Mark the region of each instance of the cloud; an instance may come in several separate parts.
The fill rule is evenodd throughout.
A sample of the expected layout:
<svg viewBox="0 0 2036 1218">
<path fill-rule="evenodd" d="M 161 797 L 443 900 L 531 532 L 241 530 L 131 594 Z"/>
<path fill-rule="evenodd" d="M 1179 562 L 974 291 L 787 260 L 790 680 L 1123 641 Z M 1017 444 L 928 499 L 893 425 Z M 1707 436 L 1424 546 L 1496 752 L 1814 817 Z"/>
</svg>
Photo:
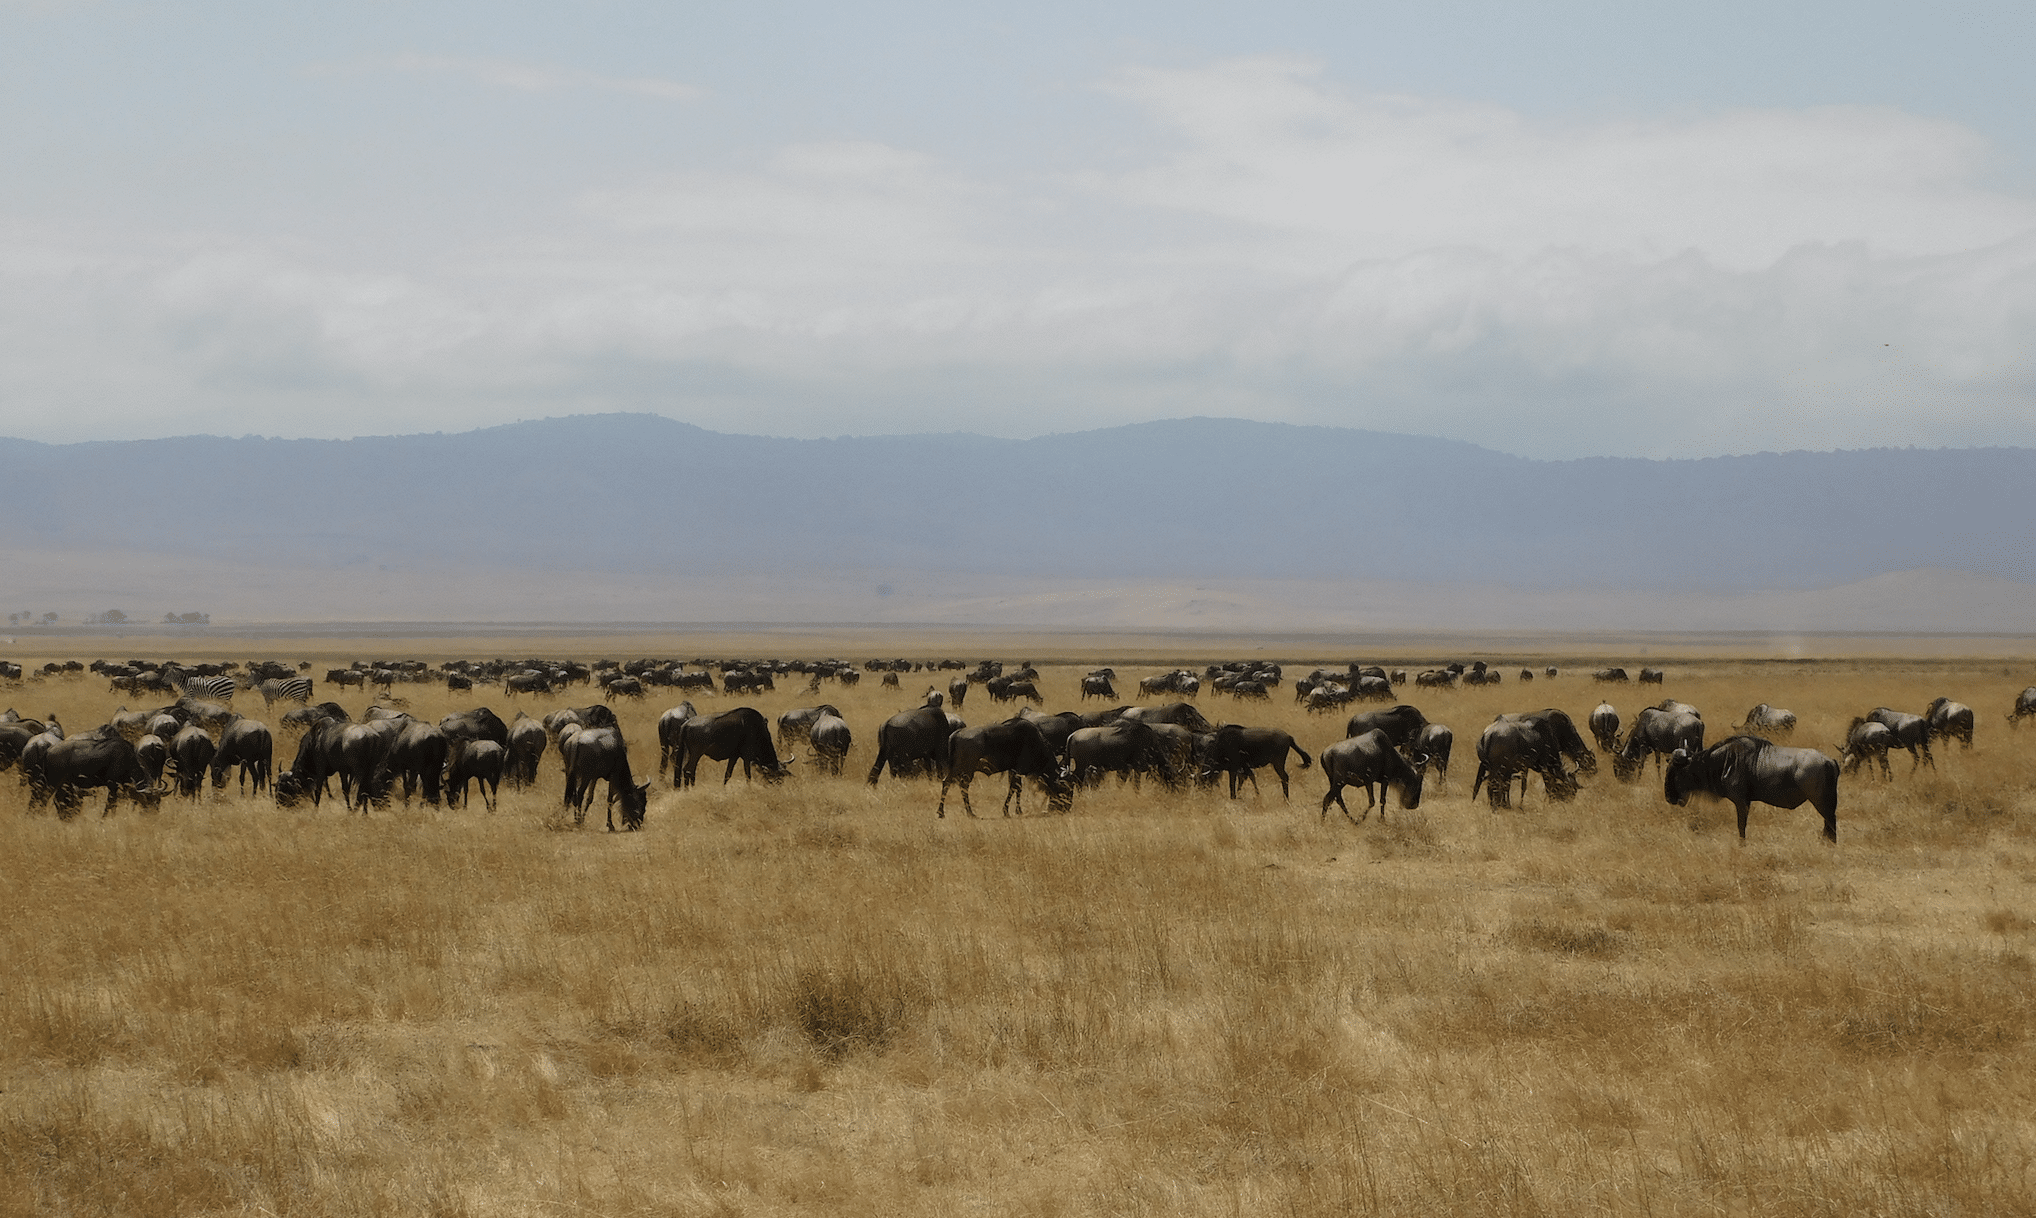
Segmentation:
<svg viewBox="0 0 2036 1218">
<path fill-rule="evenodd" d="M 1884 108 L 1746 111 L 1644 122 L 1544 123 L 1483 104 L 1348 93 L 1298 61 L 1247 59 L 1191 69 L 1128 68 L 1104 83 L 1104 96 L 1149 116 L 1153 138 L 1134 155 L 1074 172 L 974 168 L 876 139 L 800 142 L 729 165 L 583 184 L 545 227 L 418 257 L 370 260 L 334 247 L 231 234 L 119 236 L 58 225 L 0 227 L 0 401 L 38 404 L 0 429 L 30 435 L 193 431 L 335 434 L 457 426 L 574 409 L 654 409 L 724 429 L 810 435 L 963 428 L 1012 436 L 1187 414 L 1227 414 L 1449 435 L 1533 455 L 1681 455 L 1880 444 L 2036 443 L 2036 201 L 1987 185 L 1988 148 L 1966 129 Z M 494 64 L 489 83 L 520 89 L 584 87 L 584 77 Z M 481 72 L 464 60 L 423 62 L 404 70 Z"/>
<path fill-rule="evenodd" d="M 691 101 L 703 95 L 701 88 L 680 82 L 649 77 L 613 77 L 557 66 L 505 60 L 408 53 L 353 65 L 320 65 L 311 70 L 319 75 L 348 75 L 379 71 L 431 76 L 453 76 L 491 87 L 534 93 L 582 89 L 626 94 L 668 101 Z"/>
</svg>

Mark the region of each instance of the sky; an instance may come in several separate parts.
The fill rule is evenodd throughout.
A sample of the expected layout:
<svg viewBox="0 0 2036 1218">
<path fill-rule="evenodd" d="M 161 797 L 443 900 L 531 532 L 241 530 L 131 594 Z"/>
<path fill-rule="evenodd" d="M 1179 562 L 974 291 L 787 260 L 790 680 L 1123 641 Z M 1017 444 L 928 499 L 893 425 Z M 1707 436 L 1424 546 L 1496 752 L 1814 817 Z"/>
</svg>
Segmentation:
<svg viewBox="0 0 2036 1218">
<path fill-rule="evenodd" d="M 593 411 L 650 411 L 722 431 L 791 436 L 957 431 L 1021 437 L 1172 417 L 1216 415 L 1438 435 L 1532 457 L 1694 457 L 1807 447 L 2036 445 L 2036 80 L 2036 8 L 2026 5 L 1473 3 L 814 4 L 337 2 L 317 5 L 0 0 L 0 434 L 57 442 L 191 434 L 329 436 L 451 430 Z"/>
</svg>

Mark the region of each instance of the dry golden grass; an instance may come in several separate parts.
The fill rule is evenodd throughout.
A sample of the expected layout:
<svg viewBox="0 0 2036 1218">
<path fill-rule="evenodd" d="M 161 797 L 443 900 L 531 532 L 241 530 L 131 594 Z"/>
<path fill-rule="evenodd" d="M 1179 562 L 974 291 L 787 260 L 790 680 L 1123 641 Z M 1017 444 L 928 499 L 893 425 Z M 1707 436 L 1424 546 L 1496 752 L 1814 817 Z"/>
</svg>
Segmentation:
<svg viewBox="0 0 2036 1218">
<path fill-rule="evenodd" d="M 1822 843 L 1815 814 L 1757 807 L 1743 848 L 1725 806 L 1667 807 L 1655 777 L 1624 787 L 1604 768 L 1575 802 L 1494 812 L 1468 802 L 1477 730 L 1495 713 L 1555 704 L 1581 716 L 1605 691 L 1580 677 L 1410 698 L 1460 737 L 1449 790 L 1359 827 L 1318 817 L 1320 773 L 1297 771 L 1293 802 L 1105 788 L 1064 816 L 935 820 L 929 783 L 863 784 L 880 718 L 915 701 L 929 679 L 748 699 L 770 715 L 824 698 L 842 707 L 859 738 L 847 775 L 760 786 L 657 787 L 643 834 L 560 830 L 557 769 L 495 812 L 394 807 L 365 818 L 229 796 L 59 823 L 0 778 L 0 1212 L 30 1214 L 1344 1213 L 1967 1214 L 2035 1211 L 2036 729 L 2012 735 L 2000 716 L 2036 670 L 1999 660 L 1795 664 L 1719 661 L 1674 669 L 1666 691 L 1614 690 L 1623 714 L 1668 693 L 1701 706 L 1716 738 L 1759 700 L 1798 711 L 1797 744 L 1829 745 L 1855 712 L 1953 695 L 1980 711 L 1978 748 L 1940 750 L 1938 771 L 1844 781 L 1838 846 Z M 0 699 L 81 728 L 117 705 L 94 680 L 25 687 Z M 1307 717 L 1283 693 L 1268 707 L 1201 699 L 1211 717 L 1288 726 L 1312 754 L 1341 734 L 1342 716 Z M 655 770 L 654 702 L 622 711 L 640 774 Z M 468 697 L 409 687 L 420 718 L 483 702 L 514 716 L 499 689 Z M 1047 671 L 1049 708 L 1072 705 L 1076 667 Z"/>
</svg>

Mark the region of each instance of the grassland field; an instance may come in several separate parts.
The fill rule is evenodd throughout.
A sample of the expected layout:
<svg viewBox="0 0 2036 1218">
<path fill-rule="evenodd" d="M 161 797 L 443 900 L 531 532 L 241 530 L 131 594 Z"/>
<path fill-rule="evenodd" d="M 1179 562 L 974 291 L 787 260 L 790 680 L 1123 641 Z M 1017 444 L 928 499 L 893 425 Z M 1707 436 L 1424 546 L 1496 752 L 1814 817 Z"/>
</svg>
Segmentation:
<svg viewBox="0 0 2036 1218">
<path fill-rule="evenodd" d="M 504 790 L 500 808 L 285 809 L 233 789 L 61 822 L 0 775 L 0 1215 L 2008 1214 L 2036 1212 L 2036 735 L 2002 722 L 2036 662 L 2010 658 L 1664 659 L 1665 687 L 1600 687 L 1579 672 L 1519 685 L 1525 655 L 1492 657 L 1506 685 L 1404 696 L 1458 734 L 1455 768 L 1419 805 L 1355 824 L 1317 812 L 1326 785 L 1314 767 L 1239 799 L 1106 784 L 1062 815 L 994 816 L 1001 778 L 977 784 L 979 820 L 934 817 L 935 782 L 865 781 L 878 724 L 950 673 L 735 698 L 691 696 L 703 710 L 836 704 L 858 738 L 843 776 L 721 786 L 718 765 L 687 792 L 656 776 L 655 715 L 679 697 L 617 706 L 639 775 L 656 783 L 644 832 L 613 835 L 563 816 L 555 753 L 531 791 Z M 1846 775 L 1833 847 L 1812 811 L 1756 807 L 1743 845 L 1726 804 L 1666 805 L 1655 769 L 1628 786 L 1603 766 L 1572 803 L 1549 804 L 1536 780 L 1523 804 L 1499 813 L 1468 800 L 1477 731 L 1497 713 L 1553 705 L 1581 718 L 1607 695 L 1625 716 L 1667 695 L 1698 705 L 1716 741 L 1758 701 L 1797 711 L 1796 744 L 1833 749 L 1850 717 L 1882 704 L 1916 712 L 1942 693 L 1976 708 L 1976 747 L 1939 743 L 1935 770 L 1894 755 L 1894 780 Z M 80 729 L 104 721 L 123 700 L 92 677 L 0 689 L 0 703 Z M 1345 714 L 1307 715 L 1283 686 L 1268 705 L 1201 695 L 1210 719 L 1286 727 L 1312 756 L 1341 735 Z M 535 700 L 417 685 L 396 688 L 420 719 L 485 703 L 508 719 L 598 698 L 587 688 Z M 1077 679 L 1100 655 L 1041 665 L 1047 711 L 1077 707 Z M 297 643 L 318 670 L 385 649 Z M 975 690 L 962 713 L 973 724 L 1010 714 Z M 495 654 L 605 654 L 522 642 Z M 1234 652 L 1173 655 L 1195 668 Z"/>
</svg>

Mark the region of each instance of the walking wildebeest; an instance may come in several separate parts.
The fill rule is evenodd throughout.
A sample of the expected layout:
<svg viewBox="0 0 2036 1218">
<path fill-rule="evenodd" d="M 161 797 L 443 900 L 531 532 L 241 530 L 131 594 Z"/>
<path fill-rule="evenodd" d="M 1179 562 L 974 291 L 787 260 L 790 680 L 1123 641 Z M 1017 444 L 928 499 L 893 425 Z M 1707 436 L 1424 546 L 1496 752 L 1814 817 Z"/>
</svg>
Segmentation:
<svg viewBox="0 0 2036 1218">
<path fill-rule="evenodd" d="M 1970 707 L 1941 696 L 1930 702 L 1925 714 L 1934 736 L 1959 739 L 1966 750 L 1972 747 L 1975 715 Z"/>
<path fill-rule="evenodd" d="M 1285 760 L 1289 750 L 1299 756 L 1302 769 L 1312 765 L 1312 760 L 1287 731 L 1270 728 L 1254 728 L 1228 724 L 1216 728 L 1202 755 L 1202 774 L 1208 779 L 1219 773 L 1227 774 L 1230 799 L 1237 798 L 1242 781 L 1248 778 L 1257 792 L 1254 769 L 1271 765 L 1281 782 L 1283 799 L 1290 796 L 1290 785 Z"/>
<path fill-rule="evenodd" d="M 1705 726 L 1700 716 L 1683 709 L 1667 710 L 1660 707 L 1648 707 L 1641 710 L 1623 747 L 1613 758 L 1614 774 L 1622 780 L 1631 781 L 1637 778 L 1649 756 L 1654 756 L 1658 767 L 1667 756 L 1679 748 L 1693 754 L 1702 751 Z"/>
<path fill-rule="evenodd" d="M 1793 712 L 1762 703 L 1748 711 L 1743 722 L 1735 726 L 1734 730 L 1767 738 L 1786 737 L 1792 733 L 1797 724 L 1797 717 Z"/>
<path fill-rule="evenodd" d="M 513 787 L 523 788 L 532 785 L 537 779 L 541 758 L 549 743 L 549 736 L 540 720 L 531 718 L 519 710 L 517 717 L 508 727 L 506 777 Z"/>
<path fill-rule="evenodd" d="M 789 776 L 789 767 L 797 758 L 788 756 L 781 761 L 772 742 L 770 727 L 762 714 L 751 707 L 739 707 L 728 711 L 690 719 L 681 727 L 679 755 L 674 762 L 681 772 L 676 784 L 687 788 L 695 785 L 697 768 L 703 758 L 727 762 L 723 783 L 727 786 L 738 763 L 743 767 L 746 781 L 758 776 L 773 783 Z"/>
<path fill-rule="evenodd" d="M 1839 760 L 1847 772 L 1856 771 L 1861 763 L 1870 759 L 1878 762 L 1881 777 L 1885 780 L 1891 778 L 1887 754 L 1894 745 L 1893 732 L 1884 724 L 1856 716 L 1848 728 L 1846 738 L 1839 750 Z"/>
<path fill-rule="evenodd" d="M 1930 749 L 1931 725 L 1924 717 L 1897 711 L 1880 706 L 1866 716 L 1869 720 L 1886 724 L 1894 734 L 1894 746 L 1904 748 L 1912 758 L 1912 774 L 1918 766 L 1918 750 L 1922 760 L 1935 769 L 1934 757 Z"/>
<path fill-rule="evenodd" d="M 1731 802 L 1735 807 L 1739 837 L 1745 839 L 1750 803 L 1759 802 L 1790 810 L 1808 802 L 1822 815 L 1824 838 L 1836 843 L 1839 762 L 1816 750 L 1780 746 L 1755 736 L 1737 735 L 1694 755 L 1679 750 L 1672 755 L 1664 775 L 1664 797 L 1674 806 L 1683 806 L 1692 792 L 1703 792 Z"/>
<path fill-rule="evenodd" d="M 450 809 L 468 801 L 470 783 L 479 781 L 485 808 L 491 813 L 496 809 L 498 791 L 507 765 L 508 753 L 502 745 L 487 739 L 461 739 L 454 744 L 447 766 L 445 785 L 446 804 Z"/>
<path fill-rule="evenodd" d="M 211 763 L 212 786 L 216 789 L 223 789 L 228 768 L 238 767 L 239 784 L 244 794 L 251 775 L 255 794 L 260 795 L 269 781 L 273 763 L 273 737 L 267 726 L 256 720 L 241 718 L 229 724 L 224 730 Z"/>
<path fill-rule="evenodd" d="M 1064 809 L 1071 804 L 1072 793 L 1061 765 L 1036 723 L 1021 717 L 1014 717 L 1003 722 L 955 731 L 945 742 L 940 800 L 936 814 L 944 819 L 944 800 L 950 782 L 959 786 L 965 813 L 974 819 L 970 796 L 970 785 L 976 773 L 1008 773 L 1009 780 L 1002 813 L 1007 816 L 1014 797 L 1022 816 L 1022 779 L 1029 776 L 1038 779 L 1047 792 L 1050 806 Z"/>
<path fill-rule="evenodd" d="M 894 715 L 879 728 L 877 756 L 866 780 L 874 786 L 887 764 L 894 778 L 938 774 L 943 763 L 945 741 L 955 728 L 950 726 L 950 715 L 938 708 L 921 707 Z"/>
<path fill-rule="evenodd" d="M 1383 729 L 1373 729 L 1360 735 L 1335 742 L 1320 752 L 1322 770 L 1331 785 L 1320 806 L 1323 820 L 1332 801 L 1353 824 L 1362 823 L 1362 818 L 1352 816 L 1341 795 L 1346 786 L 1362 786 L 1367 796 L 1366 818 L 1373 806 L 1378 806 L 1383 821 L 1385 801 L 1391 786 L 1400 787 L 1402 808 L 1411 810 L 1419 807 L 1423 782 L 1420 768 L 1399 753 Z M 1374 785 L 1379 793 L 1373 796 Z"/>
</svg>

